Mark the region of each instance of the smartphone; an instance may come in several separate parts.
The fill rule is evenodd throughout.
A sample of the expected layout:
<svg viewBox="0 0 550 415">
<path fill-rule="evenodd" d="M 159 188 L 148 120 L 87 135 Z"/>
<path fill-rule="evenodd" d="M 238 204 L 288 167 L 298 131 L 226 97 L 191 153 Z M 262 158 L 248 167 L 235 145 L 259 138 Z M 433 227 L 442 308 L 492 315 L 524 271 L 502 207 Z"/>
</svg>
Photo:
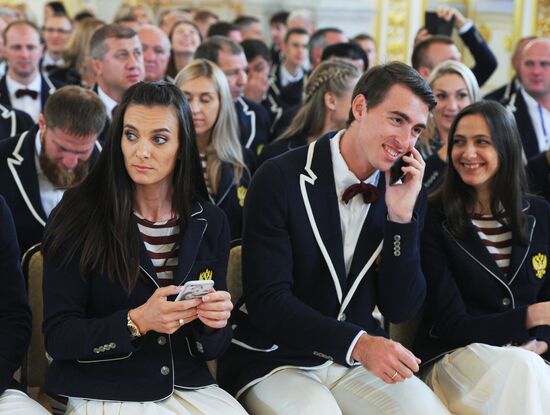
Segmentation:
<svg viewBox="0 0 550 415">
<path fill-rule="evenodd" d="M 436 12 L 430 11 L 425 11 L 425 26 L 428 32 L 433 35 L 442 35 L 451 36 L 454 26 L 455 16 L 453 15 L 451 19 L 447 21 L 439 17 Z"/>
<path fill-rule="evenodd" d="M 189 281 L 184 284 L 174 301 L 187 300 L 193 299 L 200 298 L 208 293 L 213 288 L 214 284 L 214 280 L 192 280 L 194 281 Z"/>
<path fill-rule="evenodd" d="M 390 186 L 392 186 L 396 184 L 400 181 L 404 182 L 406 174 L 407 173 L 403 172 L 401 168 L 407 165 L 407 164 L 403 159 L 404 156 L 411 156 L 411 152 L 409 152 L 397 160 L 395 161 L 390 170 Z"/>
</svg>

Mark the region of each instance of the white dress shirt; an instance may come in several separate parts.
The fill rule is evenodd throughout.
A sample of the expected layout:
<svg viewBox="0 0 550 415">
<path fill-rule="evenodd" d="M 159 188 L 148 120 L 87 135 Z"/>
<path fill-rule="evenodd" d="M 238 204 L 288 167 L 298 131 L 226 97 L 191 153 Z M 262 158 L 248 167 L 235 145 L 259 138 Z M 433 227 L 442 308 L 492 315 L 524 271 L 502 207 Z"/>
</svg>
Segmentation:
<svg viewBox="0 0 550 415">
<path fill-rule="evenodd" d="M 550 143 L 550 112 L 546 108 L 542 106 L 528 93 L 522 88 L 521 92 L 526 104 L 538 142 L 539 152 L 543 152 L 549 149 Z"/>
<path fill-rule="evenodd" d="M 61 200 L 65 190 L 56 188 L 45 175 L 42 170 L 39 160 L 39 156 L 41 149 L 40 134 L 40 130 L 36 133 L 35 144 L 35 163 L 39 187 L 40 197 L 43 209 L 47 216 L 49 216 L 51 212 Z"/>
<path fill-rule="evenodd" d="M 64 63 L 63 57 L 57 60 L 53 59 L 50 54 L 46 51 L 43 57 L 42 62 L 42 68 L 41 68 L 43 72 L 47 72 L 46 69 L 47 66 L 52 65 L 57 67 L 61 67 L 65 64 Z"/>
<path fill-rule="evenodd" d="M 348 275 L 354 255 L 356 245 L 364 223 L 369 211 L 371 204 L 365 204 L 361 195 L 357 195 L 350 200 L 348 204 L 343 202 L 342 195 L 349 186 L 362 182 L 349 169 L 340 151 L 340 140 L 345 130 L 340 130 L 330 141 L 331 157 L 334 177 L 336 194 L 339 208 L 343 247 L 343 251 L 346 273 Z M 346 360 L 348 364 L 353 365 L 359 364 L 351 356 L 353 350 L 360 336 L 366 332 L 361 330 L 356 336 L 352 342 L 346 355 Z M 378 185 L 380 173 L 377 169 L 374 173 L 363 182 L 374 186 Z"/>
<path fill-rule="evenodd" d="M 280 79 L 281 87 L 284 87 L 291 83 L 300 81 L 304 76 L 304 72 L 302 68 L 300 68 L 296 75 L 292 75 L 285 67 L 283 63 L 280 67 Z"/>
<path fill-rule="evenodd" d="M 110 120 L 112 119 L 112 113 L 113 109 L 119 104 L 116 101 L 109 96 L 98 86 L 98 95 L 105 106 L 107 114 Z"/>
<path fill-rule="evenodd" d="M 8 91 L 11 104 L 13 108 L 21 110 L 29 114 L 36 124 L 38 121 L 38 117 L 41 111 L 41 94 L 42 80 L 40 74 L 37 72 L 36 76 L 30 84 L 26 85 L 21 84 L 12 79 L 7 73 L 6 76 L 6 84 Z M 38 96 L 35 100 L 29 96 L 23 96 L 18 98 L 14 95 L 18 89 L 29 89 L 37 92 Z"/>
</svg>

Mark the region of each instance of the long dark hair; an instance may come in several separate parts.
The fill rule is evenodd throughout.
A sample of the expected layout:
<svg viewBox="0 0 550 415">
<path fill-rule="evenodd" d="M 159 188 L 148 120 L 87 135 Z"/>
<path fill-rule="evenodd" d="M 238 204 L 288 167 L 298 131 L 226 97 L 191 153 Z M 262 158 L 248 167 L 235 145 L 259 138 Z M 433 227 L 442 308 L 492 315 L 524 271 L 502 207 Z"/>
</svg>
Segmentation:
<svg viewBox="0 0 550 415">
<path fill-rule="evenodd" d="M 435 194 L 434 198 L 441 198 L 442 204 L 450 231 L 457 237 L 463 237 L 471 222 L 471 216 L 477 197 L 475 189 L 464 183 L 453 164 L 451 155 L 454 145 L 453 138 L 458 124 L 465 116 L 478 114 L 484 118 L 489 128 L 490 134 L 499 159 L 499 167 L 490 184 L 490 206 L 492 214 L 498 221 L 509 228 L 517 241 L 526 245 L 528 240 L 527 229 L 527 217 L 522 208 L 522 197 L 527 188 L 526 179 L 522 158 L 522 146 L 514 117 L 500 104 L 494 101 L 480 101 L 466 107 L 460 111 L 454 120 L 449 131 L 447 168 L 444 183 L 440 191 Z"/>
<path fill-rule="evenodd" d="M 90 174 L 78 187 L 68 191 L 50 218 L 44 237 L 43 252 L 51 259 L 60 253 L 63 246 L 64 256 L 60 258 L 61 266 L 67 266 L 78 258 L 80 273 L 85 279 L 93 268 L 105 274 L 113 281 L 118 281 L 131 293 L 139 277 L 139 235 L 133 212 L 134 183 L 126 171 L 121 145 L 124 115 L 129 105 L 156 106 L 174 108 L 178 118 L 179 130 L 179 152 L 173 175 L 172 209 L 178 216 L 181 235 L 187 226 L 192 203 L 208 197 L 202 174 L 191 112 L 186 96 L 174 85 L 162 81 L 158 82 L 140 82 L 127 90 L 114 115 L 105 146 Z"/>
</svg>

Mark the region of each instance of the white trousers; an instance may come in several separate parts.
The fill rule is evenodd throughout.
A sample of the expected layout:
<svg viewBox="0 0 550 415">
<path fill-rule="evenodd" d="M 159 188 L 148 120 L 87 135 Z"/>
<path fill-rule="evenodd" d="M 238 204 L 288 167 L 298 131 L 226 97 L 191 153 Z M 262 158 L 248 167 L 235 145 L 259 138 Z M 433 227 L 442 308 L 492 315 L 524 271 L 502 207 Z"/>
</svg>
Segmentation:
<svg viewBox="0 0 550 415">
<path fill-rule="evenodd" d="M 37 402 L 21 391 L 13 389 L 7 389 L 0 397 L 0 414 L 19 415 L 49 415 L 49 412 Z"/>
<path fill-rule="evenodd" d="M 69 398 L 66 415 L 181 415 L 247 415 L 246 411 L 242 407 L 232 396 L 217 386 L 209 386 L 204 388 L 192 390 L 175 390 L 169 398 L 156 402 L 112 402 L 88 400 L 79 398 Z"/>
<path fill-rule="evenodd" d="M 453 414 L 462 415 L 494 414 L 503 415 L 541 415 L 550 413 L 550 368 L 541 357 L 534 353 L 517 347 L 498 347 L 476 343 L 450 353 L 437 362 L 426 376 L 425 381 Z"/>
<path fill-rule="evenodd" d="M 402 382 L 390 385 L 385 383 L 361 366 L 349 368 L 334 363 L 319 369 L 307 370 L 296 368 L 285 368 L 274 373 L 247 390 L 241 399 L 246 409 L 253 415 L 337 415 L 341 414 L 350 415 L 380 415 L 384 414 L 431 415 L 448 414 L 448 412 L 431 390 L 419 379 L 414 377 Z"/>
</svg>

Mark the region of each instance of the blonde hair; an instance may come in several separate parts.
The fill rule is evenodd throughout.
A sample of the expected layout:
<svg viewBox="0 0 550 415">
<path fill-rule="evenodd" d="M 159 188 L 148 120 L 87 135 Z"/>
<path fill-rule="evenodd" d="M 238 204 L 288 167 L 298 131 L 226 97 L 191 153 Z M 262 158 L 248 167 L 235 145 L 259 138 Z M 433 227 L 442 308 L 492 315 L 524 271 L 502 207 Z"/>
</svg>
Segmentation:
<svg viewBox="0 0 550 415">
<path fill-rule="evenodd" d="M 429 85 L 433 88 L 435 81 L 445 75 L 454 74 L 462 78 L 465 84 L 471 103 L 480 101 L 482 98 L 478 83 L 476 78 L 472 71 L 465 65 L 460 62 L 452 60 L 448 60 L 441 63 L 432 71 L 428 80 Z M 419 141 L 421 145 L 429 146 L 429 142 L 434 136 L 436 132 L 436 127 L 434 115 L 430 114 L 426 128 L 419 138 Z"/>
<path fill-rule="evenodd" d="M 75 27 L 63 51 L 63 57 L 66 67 L 76 69 L 79 74 L 84 75 L 87 69 L 89 62 L 90 39 L 95 31 L 101 26 L 106 25 L 103 21 L 93 17 L 89 17 L 75 23 Z"/>
<path fill-rule="evenodd" d="M 213 193 L 217 195 L 221 174 L 221 162 L 229 163 L 233 170 L 233 183 L 238 184 L 243 174 L 244 170 L 248 170 L 244 162 L 243 152 L 238 135 L 238 121 L 229 86 L 224 74 L 217 65 L 205 59 L 195 59 L 181 70 L 175 78 L 175 84 L 181 88 L 182 84 L 190 80 L 202 77 L 212 80 L 218 93 L 220 103 L 218 117 L 212 129 L 210 140 L 206 149 L 207 163 L 206 171 Z"/>
<path fill-rule="evenodd" d="M 349 82 L 355 78 L 358 79 L 361 74 L 358 68 L 346 61 L 338 59 L 323 62 L 313 71 L 304 87 L 303 101 L 302 106 L 287 129 L 276 140 L 286 139 L 298 134 L 304 133 L 309 137 L 314 137 L 320 134 L 323 130 L 327 113 L 324 97 L 325 93 L 329 92 L 339 97 L 350 89 Z"/>
</svg>

